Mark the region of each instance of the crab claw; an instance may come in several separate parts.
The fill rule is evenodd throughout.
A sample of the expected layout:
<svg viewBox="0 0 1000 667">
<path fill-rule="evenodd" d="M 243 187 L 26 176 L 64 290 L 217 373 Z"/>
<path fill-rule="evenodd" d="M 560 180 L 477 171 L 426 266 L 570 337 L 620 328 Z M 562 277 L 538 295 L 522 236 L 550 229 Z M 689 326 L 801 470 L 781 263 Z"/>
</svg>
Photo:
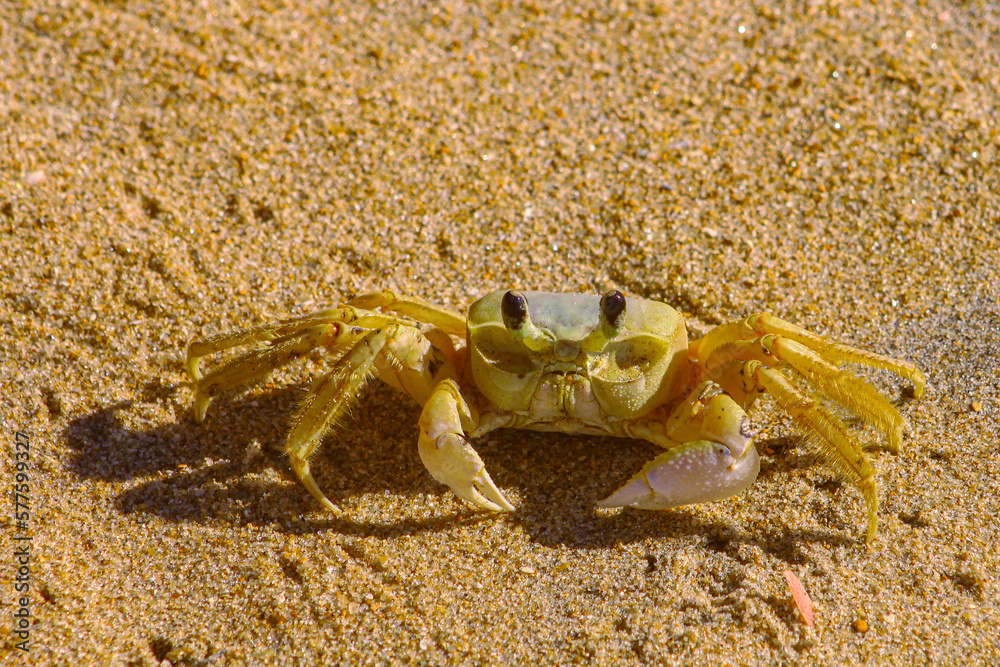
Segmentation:
<svg viewBox="0 0 1000 667">
<path fill-rule="evenodd" d="M 422 432 L 419 441 L 419 453 L 427 469 L 436 480 L 450 487 L 456 495 L 480 507 L 495 511 L 515 511 L 513 507 L 494 484 L 481 459 L 471 446 L 460 435 L 446 432 L 433 441 Z"/>
<path fill-rule="evenodd" d="M 690 504 L 720 500 L 741 493 L 755 480 L 759 471 L 759 458 L 755 447 L 749 444 L 749 438 L 742 452 L 731 450 L 729 446 L 705 440 L 688 442 L 671 449 L 649 462 L 627 483 L 607 498 L 597 503 L 599 507 L 608 508 L 629 506 L 641 509 L 658 510 Z"/>
<path fill-rule="evenodd" d="M 471 420 L 471 412 L 454 380 L 445 380 L 435 387 L 425 406 L 420 418 L 419 453 L 426 468 L 436 480 L 448 486 L 460 497 L 480 507 L 495 511 L 514 511 L 514 507 L 509 503 L 493 482 L 480 457 L 465 439 L 462 419 Z"/>
</svg>

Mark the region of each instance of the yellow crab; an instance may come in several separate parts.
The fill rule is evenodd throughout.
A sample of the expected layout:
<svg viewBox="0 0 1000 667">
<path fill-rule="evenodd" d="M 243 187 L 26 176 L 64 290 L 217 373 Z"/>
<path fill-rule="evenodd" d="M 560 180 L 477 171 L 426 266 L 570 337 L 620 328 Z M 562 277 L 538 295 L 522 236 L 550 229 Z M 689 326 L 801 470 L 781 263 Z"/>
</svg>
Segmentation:
<svg viewBox="0 0 1000 667">
<path fill-rule="evenodd" d="M 188 347 L 186 369 L 194 382 L 196 417 L 203 421 L 209 400 L 223 390 L 251 381 L 319 347 L 332 354 L 332 369 L 315 384 L 296 416 L 286 446 L 293 470 L 312 495 L 329 510 L 340 512 L 316 485 L 308 464 L 324 433 L 343 414 L 368 378 L 375 376 L 411 396 L 423 407 L 419 422 L 419 455 L 432 476 L 475 505 L 500 512 L 514 509 L 494 483 L 468 441 L 500 427 L 619 436 L 648 440 L 666 450 L 598 506 L 660 509 L 727 498 L 744 491 L 758 475 L 759 461 L 745 411 L 765 392 L 789 414 L 828 464 L 861 491 L 868 508 L 867 543 L 875 538 L 878 502 L 874 471 L 856 438 L 824 403 L 840 404 L 886 435 L 892 451 L 899 448 L 905 421 L 873 387 L 839 367 L 846 362 L 890 370 L 911 380 L 918 399 L 926 386 L 922 373 L 912 364 L 832 342 L 765 313 L 717 327 L 689 345 L 682 315 L 665 303 L 625 297 L 619 290 L 597 295 L 502 291 L 489 294 L 470 305 L 468 317 L 387 291 L 359 296 L 345 305 L 293 319 L 193 341 Z M 198 367 L 202 357 L 236 347 L 256 345 L 250 349 L 203 375 Z"/>
</svg>

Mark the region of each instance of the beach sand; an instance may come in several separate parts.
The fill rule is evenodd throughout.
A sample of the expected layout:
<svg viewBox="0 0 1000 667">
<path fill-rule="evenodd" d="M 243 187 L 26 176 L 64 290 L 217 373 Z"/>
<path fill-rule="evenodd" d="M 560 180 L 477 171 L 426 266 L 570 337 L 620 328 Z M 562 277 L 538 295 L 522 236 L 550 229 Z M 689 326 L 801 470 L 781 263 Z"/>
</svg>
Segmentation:
<svg viewBox="0 0 1000 667">
<path fill-rule="evenodd" d="M 10 2 L 0 7 L 0 377 L 5 489 L 14 484 L 18 443 L 28 442 L 27 520 L 14 520 L 14 497 L 5 493 L 0 663 L 44 665 L 551 664 L 999 664 L 1000 418 L 1000 15 L 995 4 L 979 2 L 737 2 L 313 3 L 170 2 Z M 319 484 L 345 511 L 339 518 L 323 510 L 295 478 L 281 450 L 296 406 L 326 366 L 320 354 L 212 403 L 205 423 L 196 423 L 182 362 L 190 339 L 290 317 L 384 288 L 459 310 L 496 288 L 602 292 L 614 286 L 630 296 L 668 301 L 685 314 L 693 338 L 722 323 L 765 310 L 842 343 L 913 362 L 927 374 L 928 392 L 918 401 L 909 382 L 890 373 L 858 370 L 895 404 L 911 425 L 898 455 L 863 430 L 880 487 L 879 537 L 867 551 L 863 499 L 814 458 L 771 399 L 752 411 L 763 468 L 756 485 L 734 499 L 654 513 L 593 507 L 658 452 L 652 445 L 619 439 L 499 430 L 475 443 L 494 479 L 518 510 L 505 516 L 474 510 L 432 479 L 416 454 L 418 405 L 376 381 L 311 462 Z M 17 547 L 29 547 L 30 652 L 18 649 Z M 794 606 L 784 571 L 798 575 L 815 605 L 816 627 L 808 628 Z"/>
</svg>

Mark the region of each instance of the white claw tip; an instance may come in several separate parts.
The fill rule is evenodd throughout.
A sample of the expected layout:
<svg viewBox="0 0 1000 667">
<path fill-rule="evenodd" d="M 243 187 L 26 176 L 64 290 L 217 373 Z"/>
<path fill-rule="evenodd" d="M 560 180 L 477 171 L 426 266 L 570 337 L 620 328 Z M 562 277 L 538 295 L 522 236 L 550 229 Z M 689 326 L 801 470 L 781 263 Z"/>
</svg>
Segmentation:
<svg viewBox="0 0 1000 667">
<path fill-rule="evenodd" d="M 655 494 L 642 476 L 638 475 L 623 486 L 606 498 L 596 503 L 597 507 L 606 508 L 613 508 L 630 506 L 641 507 L 646 503 L 654 500 Z"/>
</svg>

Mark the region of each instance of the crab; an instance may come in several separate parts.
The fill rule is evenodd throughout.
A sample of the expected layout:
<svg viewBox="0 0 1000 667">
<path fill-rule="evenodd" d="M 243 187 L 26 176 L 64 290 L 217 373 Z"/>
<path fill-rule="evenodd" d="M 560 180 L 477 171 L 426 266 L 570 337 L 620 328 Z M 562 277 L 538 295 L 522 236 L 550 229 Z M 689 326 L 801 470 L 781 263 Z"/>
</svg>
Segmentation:
<svg viewBox="0 0 1000 667">
<path fill-rule="evenodd" d="M 746 411 L 766 392 L 807 436 L 806 440 L 831 469 L 858 488 L 867 506 L 866 544 L 872 543 L 877 529 L 878 495 L 874 469 L 857 438 L 830 406 L 839 406 L 883 434 L 891 451 L 898 451 L 907 422 L 876 389 L 841 366 L 855 364 L 891 371 L 911 381 L 917 399 L 924 393 L 925 378 L 914 364 L 832 342 L 764 312 L 717 327 L 689 344 L 683 315 L 663 302 L 629 297 L 614 289 L 602 295 L 505 290 L 490 293 L 471 304 L 467 316 L 385 290 L 356 297 L 345 304 L 300 317 L 190 342 L 185 369 L 193 381 L 196 419 L 204 420 L 209 401 L 223 391 L 253 381 L 316 349 L 330 354 L 332 368 L 313 385 L 293 420 L 285 448 L 298 479 L 327 510 L 340 512 L 315 483 L 309 464 L 325 433 L 343 416 L 367 380 L 374 376 L 407 394 L 420 404 L 418 451 L 432 477 L 475 506 L 495 511 L 514 511 L 469 441 L 500 427 L 624 437 L 649 441 L 665 450 L 597 506 L 657 510 L 724 499 L 742 493 L 757 477 L 760 463 Z M 204 356 L 250 346 L 204 375 L 199 366 Z"/>
</svg>

